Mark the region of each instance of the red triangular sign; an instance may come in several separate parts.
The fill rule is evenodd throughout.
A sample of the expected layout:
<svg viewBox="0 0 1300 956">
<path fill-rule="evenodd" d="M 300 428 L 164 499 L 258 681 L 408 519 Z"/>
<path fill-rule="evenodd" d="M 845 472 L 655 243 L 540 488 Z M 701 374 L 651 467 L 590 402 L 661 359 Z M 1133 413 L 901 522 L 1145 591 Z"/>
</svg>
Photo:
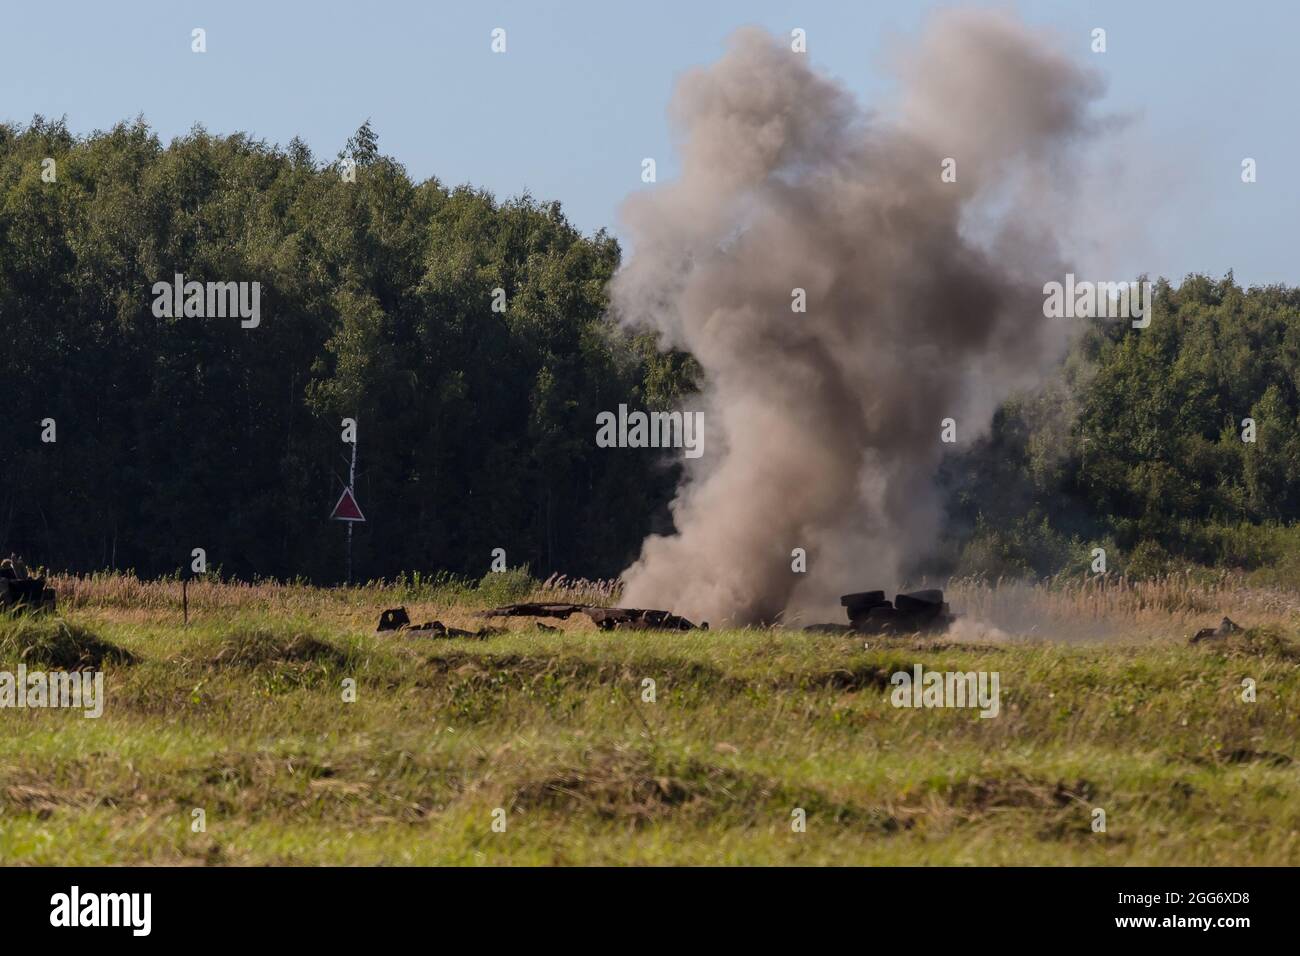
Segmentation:
<svg viewBox="0 0 1300 956">
<path fill-rule="evenodd" d="M 335 520 L 362 522 L 366 521 L 350 489 L 346 488 L 336 504 L 330 517 Z"/>
</svg>

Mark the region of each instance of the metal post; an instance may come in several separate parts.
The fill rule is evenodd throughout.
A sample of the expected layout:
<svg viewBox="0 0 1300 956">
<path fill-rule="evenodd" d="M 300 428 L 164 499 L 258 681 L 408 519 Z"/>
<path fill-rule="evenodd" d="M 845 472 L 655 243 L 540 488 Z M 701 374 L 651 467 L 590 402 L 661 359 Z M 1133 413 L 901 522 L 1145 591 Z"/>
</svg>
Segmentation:
<svg viewBox="0 0 1300 956">
<path fill-rule="evenodd" d="M 357 439 L 354 431 L 352 446 L 352 451 L 348 486 L 349 492 L 355 501 L 355 472 L 357 452 Z M 354 522 L 347 521 L 347 583 L 350 587 L 352 576 L 352 548 L 353 526 Z"/>
</svg>

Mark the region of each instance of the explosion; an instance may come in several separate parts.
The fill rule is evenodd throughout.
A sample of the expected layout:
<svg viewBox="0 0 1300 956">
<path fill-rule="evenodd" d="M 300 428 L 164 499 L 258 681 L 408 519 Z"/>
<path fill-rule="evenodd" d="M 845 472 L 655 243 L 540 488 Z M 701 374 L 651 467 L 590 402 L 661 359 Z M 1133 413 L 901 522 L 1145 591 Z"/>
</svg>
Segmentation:
<svg viewBox="0 0 1300 956">
<path fill-rule="evenodd" d="M 872 582 L 895 582 L 937 537 L 941 510 L 933 480 L 945 448 L 943 424 L 964 443 L 987 429 L 996 408 L 1012 391 L 1033 386 L 1058 362 L 1068 342 L 1068 324 L 1043 319 L 1043 282 L 1066 273 L 1063 238 L 1077 166 L 1090 129 L 1088 110 L 1102 91 L 1095 75 L 1071 63 L 1050 40 L 1002 13 L 954 11 L 934 17 L 913 50 L 896 63 L 900 91 L 886 112 L 867 114 L 843 88 L 809 68 L 807 58 L 758 29 L 742 29 L 718 64 L 682 77 L 671 106 L 683 149 L 680 180 L 631 196 L 621 210 L 633 251 L 611 287 L 612 301 L 621 322 L 659 330 L 664 344 L 693 353 L 706 375 L 701 404 L 710 438 L 705 455 L 690 461 L 672 508 L 675 533 L 651 536 L 625 575 L 625 604 L 671 608 L 692 618 L 737 625 L 832 611 L 838 595 Z M 807 552 L 807 574 L 791 569 L 794 549 Z"/>
</svg>

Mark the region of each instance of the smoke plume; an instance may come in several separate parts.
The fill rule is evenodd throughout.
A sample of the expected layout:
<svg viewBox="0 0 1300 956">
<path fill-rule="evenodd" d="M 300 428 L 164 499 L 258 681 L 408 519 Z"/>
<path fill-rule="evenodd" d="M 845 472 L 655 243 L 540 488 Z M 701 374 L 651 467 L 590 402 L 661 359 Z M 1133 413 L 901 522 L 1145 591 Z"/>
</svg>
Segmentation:
<svg viewBox="0 0 1300 956">
<path fill-rule="evenodd" d="M 868 115 L 844 89 L 811 69 L 807 58 L 758 29 L 741 30 L 720 62 L 681 78 L 670 109 L 682 143 L 681 178 L 630 197 L 621 212 L 633 252 L 611 288 L 621 321 L 660 330 L 665 344 L 689 350 L 704 368 L 704 455 L 691 463 L 673 506 L 675 534 L 647 538 L 639 558 L 624 574 L 626 605 L 670 608 L 698 620 L 737 624 L 836 612 L 842 592 L 897 584 L 905 567 L 934 542 L 940 518 L 932 479 L 944 451 L 940 422 L 951 417 L 961 446 L 986 430 L 996 407 L 1011 391 L 1032 385 L 1060 357 L 1068 335 L 1063 323 L 1044 319 L 1042 284 L 1063 274 L 1074 165 L 1090 127 L 1086 111 L 1101 91 L 1093 75 L 1072 64 L 1049 40 L 1004 14 L 951 12 L 933 18 L 916 46 L 895 63 L 900 92 L 883 113 Z M 807 573 L 791 570 L 796 547 L 807 553 Z M 792 310 L 797 288 L 806 293 L 806 313 Z M 955 160 L 955 182 L 942 180 L 945 160 Z"/>
</svg>

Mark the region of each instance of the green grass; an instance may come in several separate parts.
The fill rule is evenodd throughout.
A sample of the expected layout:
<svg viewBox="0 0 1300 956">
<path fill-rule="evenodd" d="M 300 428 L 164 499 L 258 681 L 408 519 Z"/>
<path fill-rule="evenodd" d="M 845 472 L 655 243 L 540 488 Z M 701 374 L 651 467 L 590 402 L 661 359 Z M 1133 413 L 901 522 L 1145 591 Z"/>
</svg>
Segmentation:
<svg viewBox="0 0 1300 956">
<path fill-rule="evenodd" d="M 184 630 L 168 611 L 134 617 L 105 608 L 78 608 L 67 619 L 0 623 L 0 670 L 102 661 L 107 703 L 98 721 L 68 711 L 0 710 L 0 862 L 35 864 L 600 864 L 1300 864 L 1300 683 L 1294 634 L 1273 626 L 1212 648 L 1142 634 L 1094 644 L 893 642 L 779 631 L 611 634 L 576 627 L 545 634 L 513 620 L 511 633 L 475 641 L 374 633 L 303 608 L 208 611 Z M 927 669 L 1000 672 L 1001 714 L 982 720 L 970 709 L 898 709 L 889 704 L 889 675 L 919 663 Z M 793 809 L 806 811 L 806 832 L 791 831 Z M 1244 678 L 1256 681 L 1257 701 L 1242 701 Z M 195 808 L 206 813 L 206 832 L 191 830 Z M 641 699 L 646 678 L 656 681 L 656 702 Z M 345 679 L 356 681 L 356 702 L 343 702 Z M 1096 808 L 1106 811 L 1106 832 L 1091 828 Z M 505 810 L 506 832 L 492 830 L 495 809 Z"/>
</svg>

